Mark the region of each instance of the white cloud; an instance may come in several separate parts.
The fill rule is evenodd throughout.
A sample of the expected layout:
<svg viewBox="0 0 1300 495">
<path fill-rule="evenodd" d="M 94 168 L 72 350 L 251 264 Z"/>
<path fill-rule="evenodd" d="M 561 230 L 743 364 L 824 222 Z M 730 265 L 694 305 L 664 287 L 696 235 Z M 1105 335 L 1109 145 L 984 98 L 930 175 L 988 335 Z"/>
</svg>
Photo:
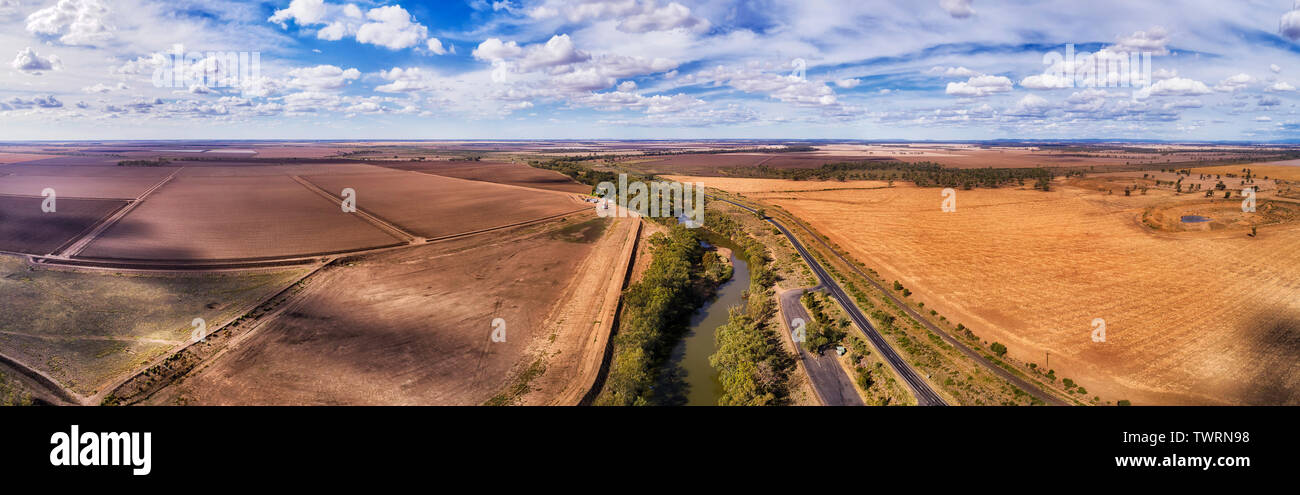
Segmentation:
<svg viewBox="0 0 1300 495">
<path fill-rule="evenodd" d="M 399 50 L 422 45 L 439 54 L 441 43 L 429 37 L 427 28 L 418 22 L 407 10 L 397 5 L 380 6 L 363 12 L 356 4 L 331 4 L 321 0 L 293 0 L 287 8 L 277 10 L 266 20 L 287 29 L 290 21 L 304 27 L 323 26 L 316 32 L 317 38 L 329 41 L 336 41 L 352 36 L 358 42 Z"/>
<path fill-rule="evenodd" d="M 862 83 L 859 79 L 841 79 L 835 81 L 835 86 L 846 89 L 851 89 L 857 87 Z"/>
<path fill-rule="evenodd" d="M 1114 53 L 1129 52 L 1150 52 L 1154 55 L 1165 55 L 1169 53 L 1167 46 L 1169 39 L 1169 35 L 1166 29 L 1160 26 L 1155 26 L 1146 31 L 1136 31 L 1131 35 L 1118 38 L 1117 43 L 1108 47 L 1102 51 Z"/>
<path fill-rule="evenodd" d="M 1176 77 L 1168 79 L 1157 81 L 1150 86 L 1143 88 L 1135 95 L 1139 98 L 1144 98 L 1150 96 L 1195 96 L 1208 94 L 1212 92 L 1203 82 L 1185 78 Z"/>
<path fill-rule="evenodd" d="M 1235 92 L 1244 89 L 1255 82 L 1255 78 L 1245 73 L 1241 73 L 1220 81 L 1214 88 L 1216 91 L 1227 92 Z"/>
<path fill-rule="evenodd" d="M 940 0 L 940 6 L 954 18 L 965 19 L 975 14 L 972 4 L 972 0 Z"/>
<path fill-rule="evenodd" d="M 1029 76 L 1022 79 L 1020 83 L 1021 86 L 1028 89 L 1056 89 L 1072 87 L 1074 82 L 1068 78 L 1053 74 L 1046 73 Z"/>
<path fill-rule="evenodd" d="M 699 33 L 707 32 L 711 25 L 707 20 L 694 16 L 689 8 L 677 2 L 673 2 L 660 6 L 653 0 L 640 1 L 636 0 L 588 0 L 576 2 L 561 0 L 550 0 L 529 10 L 528 15 L 535 19 L 547 19 L 562 16 L 571 23 L 579 23 L 594 20 L 618 20 L 617 30 L 630 33 L 642 33 L 675 30 L 679 29 Z"/>
<path fill-rule="evenodd" d="M 323 0 L 292 0 L 287 8 L 275 11 L 268 21 L 280 24 L 282 28 L 287 28 L 287 23 L 291 20 L 300 25 L 309 25 L 321 23 L 326 19 L 327 9 Z"/>
<path fill-rule="evenodd" d="M 0 16 L 8 16 L 17 13 L 21 3 L 19 0 L 0 0 Z"/>
<path fill-rule="evenodd" d="M 588 69 L 575 70 L 555 77 L 552 82 L 561 87 L 573 91 L 593 91 L 607 88 L 614 85 L 615 79 L 602 74 L 594 68 L 586 68 Z"/>
<path fill-rule="evenodd" d="M 963 67 L 948 67 L 936 66 L 926 71 L 931 74 L 940 74 L 946 77 L 965 77 L 967 78 L 975 76 L 982 75 L 982 73 Z"/>
<path fill-rule="evenodd" d="M 351 81 L 360 78 L 360 73 L 356 68 L 345 69 L 331 65 L 320 65 L 314 67 L 294 69 L 287 72 L 290 78 L 286 85 L 291 87 L 315 91 L 339 89 L 345 86 Z"/>
<path fill-rule="evenodd" d="M 380 72 L 380 77 L 391 82 L 387 84 L 376 87 L 376 91 L 391 93 L 396 93 L 420 91 L 431 88 L 431 75 L 424 72 L 418 67 L 404 69 L 395 66 L 393 69 Z"/>
<path fill-rule="evenodd" d="M 603 55 L 593 60 L 592 64 L 598 68 L 602 74 L 619 79 L 669 71 L 677 68 L 679 63 L 665 58 L 648 58 L 618 55 Z"/>
<path fill-rule="evenodd" d="M 356 37 L 357 42 L 373 44 L 395 50 L 403 49 L 415 46 L 427 39 L 428 35 L 427 28 L 414 21 L 414 17 L 400 6 L 392 5 L 369 10 L 365 17 L 371 21 L 364 24 L 357 30 Z"/>
<path fill-rule="evenodd" d="M 1276 64 L 1270 64 L 1269 69 L 1274 73 L 1280 73 L 1282 69 L 1281 68 L 1281 67 Z"/>
<path fill-rule="evenodd" d="M 1010 109 L 1005 113 L 1008 115 L 1026 117 L 1042 117 L 1053 107 L 1046 99 L 1034 94 L 1028 94 L 1020 100 Z"/>
<path fill-rule="evenodd" d="M 1281 35 L 1292 40 L 1300 40 L 1300 8 L 1293 8 L 1293 10 L 1289 11 L 1282 16 L 1279 23 L 1279 31 Z"/>
<path fill-rule="evenodd" d="M 437 55 L 445 55 L 449 53 L 449 49 L 443 45 L 438 38 L 429 38 L 426 45 L 429 51 Z M 450 53 L 454 53 L 454 47 L 452 47 Z"/>
<path fill-rule="evenodd" d="M 60 108 L 65 105 L 53 95 L 49 95 L 44 97 L 37 96 L 29 100 L 18 97 L 11 98 L 0 103 L 0 110 L 11 110 L 37 108 Z"/>
<path fill-rule="evenodd" d="M 82 92 L 89 93 L 108 93 L 117 90 L 127 90 L 130 88 L 124 83 L 119 82 L 117 85 L 107 85 L 103 83 L 98 83 L 94 85 L 85 87 L 82 88 Z"/>
<path fill-rule="evenodd" d="M 730 69 L 720 66 L 712 70 L 692 74 L 687 82 L 709 82 L 717 85 L 726 84 L 747 93 L 758 93 L 765 94 L 780 101 L 801 106 L 819 107 L 836 105 L 838 101 L 833 89 L 825 83 L 788 75 L 764 71 L 760 66 L 751 65 L 743 68 Z"/>
<path fill-rule="evenodd" d="M 521 70 L 529 71 L 541 68 L 548 68 L 568 65 L 589 60 L 591 55 L 576 49 L 575 45 L 567 34 L 555 35 L 544 44 L 537 44 L 528 46 L 520 63 Z"/>
<path fill-rule="evenodd" d="M 31 75 L 41 75 L 45 71 L 61 68 L 61 63 L 58 57 L 53 55 L 46 57 L 40 57 L 33 48 L 28 47 L 24 50 L 19 50 L 16 57 L 10 66 L 15 69 Z"/>
<path fill-rule="evenodd" d="M 983 75 L 972 77 L 964 82 L 951 82 L 947 84 L 946 93 L 949 95 L 965 97 L 982 97 L 997 93 L 1007 92 L 1012 89 L 1012 80 L 1002 76 Z"/>
<path fill-rule="evenodd" d="M 98 0 L 60 0 L 54 5 L 37 11 L 28 16 L 26 28 L 30 33 L 51 36 L 59 35 L 59 42 L 68 45 L 94 45 L 113 38 L 113 31 L 105 22 L 110 13 L 109 9 Z"/>
<path fill-rule="evenodd" d="M 1284 81 L 1280 81 L 1272 85 L 1267 88 L 1268 91 L 1279 92 L 1288 92 L 1297 90 L 1294 86 Z"/>
<path fill-rule="evenodd" d="M 618 27 L 622 31 L 634 33 L 642 33 L 654 31 L 664 31 L 676 29 L 685 29 L 699 31 L 706 31 L 709 27 L 708 21 L 693 17 L 690 9 L 677 2 L 673 2 L 661 7 L 656 7 L 653 2 L 645 2 L 645 9 L 622 19 Z"/>
<path fill-rule="evenodd" d="M 522 49 L 515 41 L 505 42 L 497 38 L 489 38 L 478 45 L 478 46 L 472 53 L 474 58 L 486 61 L 497 61 L 504 60 L 516 57 L 522 53 Z"/>
</svg>

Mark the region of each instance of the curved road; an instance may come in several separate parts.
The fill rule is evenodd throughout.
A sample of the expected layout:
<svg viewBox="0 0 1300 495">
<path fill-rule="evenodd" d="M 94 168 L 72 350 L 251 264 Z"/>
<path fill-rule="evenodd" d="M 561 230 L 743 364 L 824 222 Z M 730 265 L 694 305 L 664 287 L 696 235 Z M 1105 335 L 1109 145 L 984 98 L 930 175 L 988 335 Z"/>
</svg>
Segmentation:
<svg viewBox="0 0 1300 495">
<path fill-rule="evenodd" d="M 838 357 L 832 349 L 815 354 L 808 351 L 798 343 L 793 343 L 811 381 L 814 391 L 823 404 L 829 406 L 864 406 L 863 402 L 850 378 L 838 362 Z M 800 297 L 805 291 L 812 292 L 821 290 L 821 286 L 805 289 L 789 289 L 777 295 L 786 328 L 786 334 L 791 335 L 791 321 L 796 318 L 801 318 L 806 322 L 814 321 L 800 302 Z"/>
<path fill-rule="evenodd" d="M 895 372 L 907 385 L 917 399 L 919 405 L 945 406 L 947 404 L 889 344 L 861 313 L 852 299 L 824 269 L 789 230 L 781 223 L 770 217 L 763 218 L 780 230 L 797 250 L 829 293 L 838 300 L 857 327 L 873 345 Z M 756 214 L 756 210 L 740 203 L 708 195 L 710 199 L 726 202 Z"/>
</svg>

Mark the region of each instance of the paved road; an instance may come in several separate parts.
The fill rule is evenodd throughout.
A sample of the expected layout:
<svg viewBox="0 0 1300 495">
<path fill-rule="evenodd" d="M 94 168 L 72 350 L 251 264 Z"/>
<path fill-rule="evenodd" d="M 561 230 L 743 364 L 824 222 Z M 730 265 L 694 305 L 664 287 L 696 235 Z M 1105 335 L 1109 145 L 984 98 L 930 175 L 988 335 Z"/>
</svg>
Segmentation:
<svg viewBox="0 0 1300 495">
<path fill-rule="evenodd" d="M 772 224 L 784 234 L 800 254 L 829 293 L 838 300 L 856 326 L 874 346 L 899 377 L 904 381 L 917 399 L 919 405 L 945 406 L 947 404 L 889 344 L 860 312 L 852 299 L 824 269 L 789 230 L 784 225 L 772 218 L 768 217 L 764 219 Z M 754 209 L 742 204 L 709 195 L 710 199 L 723 201 L 757 214 Z"/>
<path fill-rule="evenodd" d="M 827 350 L 818 355 L 809 352 L 796 343 L 797 352 L 806 369 L 815 391 L 823 404 L 830 406 L 864 406 L 862 400 L 850 378 L 838 362 L 838 358 L 834 350 Z M 796 318 L 801 318 L 806 322 L 812 322 L 813 320 L 801 303 L 800 297 L 806 289 L 792 289 L 779 294 L 778 298 L 785 321 L 787 336 L 792 328 L 792 321 Z M 811 291 L 820 290 L 819 286 L 806 290 Z"/>
<path fill-rule="evenodd" d="M 894 301 L 897 306 L 904 309 L 912 318 L 924 325 L 947 342 L 980 364 L 987 370 L 1017 387 L 1050 405 L 1057 406 L 1067 406 L 1072 405 L 1065 401 L 1043 390 L 1037 386 L 1010 372 L 976 352 L 954 338 L 920 315 L 917 311 L 862 271 L 855 263 L 846 259 L 832 248 L 826 241 L 812 232 L 805 225 L 800 225 L 810 236 L 817 239 L 820 243 L 878 290 Z"/>
</svg>

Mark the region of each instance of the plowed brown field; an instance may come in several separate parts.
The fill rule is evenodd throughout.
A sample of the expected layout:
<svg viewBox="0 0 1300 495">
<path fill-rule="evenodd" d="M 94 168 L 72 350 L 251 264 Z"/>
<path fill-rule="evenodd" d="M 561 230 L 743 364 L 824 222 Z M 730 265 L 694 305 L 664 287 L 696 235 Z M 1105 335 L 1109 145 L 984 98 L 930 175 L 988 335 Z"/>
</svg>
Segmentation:
<svg viewBox="0 0 1300 495">
<path fill-rule="evenodd" d="M 477 236 L 359 257 L 327 269 L 311 279 L 297 300 L 239 345 L 190 376 L 155 395 L 150 404 L 437 405 L 479 405 L 508 387 L 540 356 L 568 362 L 580 358 L 580 346 L 588 339 L 562 337 L 558 348 L 551 347 L 557 323 L 572 324 L 589 333 L 594 315 L 553 312 L 581 265 L 610 271 L 616 259 L 584 261 L 591 252 L 614 257 L 623 243 L 627 229 L 609 230 L 595 242 L 578 242 L 553 232 L 556 226 L 588 219 L 581 216 L 547 226 L 534 226 L 489 236 Z M 505 342 L 492 341 L 493 321 L 498 317 L 505 321 Z M 531 385 L 552 389 L 549 377 Z"/>
<path fill-rule="evenodd" d="M 304 178 L 336 196 L 345 188 L 351 188 L 356 192 L 357 206 L 420 236 L 433 238 L 502 226 L 582 209 L 583 204 L 563 194 L 404 171 L 386 171 L 381 173 L 346 175 L 313 175 Z"/>
<path fill-rule="evenodd" d="M 217 260 L 269 258 L 345 251 L 396 244 L 400 241 L 356 216 L 342 211 L 339 205 L 311 191 L 288 176 L 253 177 L 174 178 L 88 245 L 80 256 L 96 258 L 166 260 Z"/>
</svg>

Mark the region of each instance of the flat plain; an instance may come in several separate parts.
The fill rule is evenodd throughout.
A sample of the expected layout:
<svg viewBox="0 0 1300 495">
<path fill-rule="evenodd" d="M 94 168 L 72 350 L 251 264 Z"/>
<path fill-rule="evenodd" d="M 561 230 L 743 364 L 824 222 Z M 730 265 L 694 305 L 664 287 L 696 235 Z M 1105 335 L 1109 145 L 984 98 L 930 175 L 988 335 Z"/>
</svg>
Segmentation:
<svg viewBox="0 0 1300 495">
<path fill-rule="evenodd" d="M 247 177 L 175 178 L 154 193 L 142 204 L 97 237 L 80 255 L 92 258 L 166 260 L 239 260 L 323 254 L 396 244 L 400 241 L 354 215 L 343 212 L 338 204 L 318 195 L 286 176 Z"/>
<path fill-rule="evenodd" d="M 1258 237 L 1248 236 L 1248 224 L 1233 224 L 1219 230 L 1168 232 L 1143 224 L 1143 213 L 1152 209 L 1240 208 L 1241 199 L 1207 200 L 1199 194 L 1177 195 L 1166 189 L 1132 197 L 1062 184 L 1050 192 L 1013 188 L 958 191 L 956 212 L 942 212 L 940 190 L 901 185 L 887 189 L 756 193 L 751 186 L 749 196 L 781 207 L 804 220 L 888 280 L 897 280 L 913 292 L 911 298 L 970 328 L 984 341 L 1004 343 L 1014 358 L 1056 370 L 1056 375 L 1073 379 L 1104 400 L 1152 404 L 1296 404 L 1300 399 L 1300 301 L 1294 297 L 1300 287 L 1300 225 L 1286 221 L 1260 227 Z M 1091 340 L 1093 318 L 1105 319 L 1106 342 L 1096 343 Z M 1275 206 L 1292 210 L 1300 205 L 1279 201 Z"/>
<path fill-rule="evenodd" d="M 392 170 L 373 174 L 329 175 L 313 175 L 304 177 L 326 191 L 339 195 L 346 187 L 356 191 L 357 206 L 420 236 L 434 238 L 493 228 L 546 217 L 581 209 L 584 204 L 565 194 L 413 172 Z"/>
<path fill-rule="evenodd" d="M 0 251 L 42 255 L 50 253 L 87 230 L 125 205 L 123 200 L 56 198 L 54 211 L 46 212 L 41 208 L 44 200 L 41 196 L 0 196 Z"/>
<path fill-rule="evenodd" d="M 476 236 L 400 250 L 353 257 L 312 277 L 292 307 L 268 322 L 245 342 L 149 400 L 154 404 L 274 404 L 329 405 L 401 404 L 478 405 L 521 384 L 523 395 L 534 387 L 528 382 L 545 374 L 546 358 L 572 362 L 586 338 L 561 337 L 559 346 L 552 346 L 566 321 L 556 308 L 581 267 L 598 266 L 607 271 L 623 239 L 602 228 L 589 236 L 572 237 L 560 226 L 609 221 L 590 214 L 552 224 L 528 226 L 489 236 Z M 594 315 L 569 313 L 567 323 L 583 327 Z M 504 342 L 492 341 L 497 317 L 504 323 Z M 602 258 L 586 262 L 587 257 L 598 250 Z M 597 248 L 615 244 L 613 251 Z M 543 378 L 536 386 L 557 378 Z"/>
</svg>

